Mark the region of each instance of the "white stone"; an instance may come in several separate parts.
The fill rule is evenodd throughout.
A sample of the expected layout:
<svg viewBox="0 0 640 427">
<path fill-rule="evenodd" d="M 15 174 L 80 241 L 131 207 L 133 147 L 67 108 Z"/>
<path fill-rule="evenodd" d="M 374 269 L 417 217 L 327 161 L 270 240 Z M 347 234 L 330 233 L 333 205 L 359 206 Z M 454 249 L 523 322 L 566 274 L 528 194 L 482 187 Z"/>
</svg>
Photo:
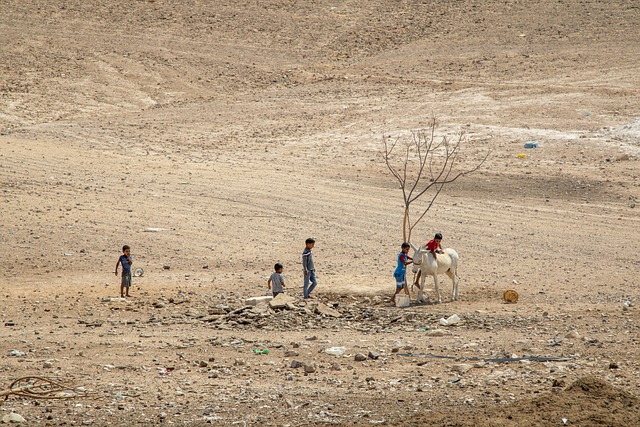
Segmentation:
<svg viewBox="0 0 640 427">
<path fill-rule="evenodd" d="M 295 298 L 290 296 L 283 293 L 279 294 L 269 302 L 270 307 L 275 309 L 276 308 L 285 308 L 289 305 L 287 304 L 292 304 L 296 301 Z"/>
<path fill-rule="evenodd" d="M 261 302 L 268 302 L 272 300 L 274 296 L 259 296 L 257 297 L 251 297 L 245 300 L 245 304 L 248 305 L 255 306 L 259 304 Z"/>
<path fill-rule="evenodd" d="M 2 422 L 5 423 L 21 423 L 25 422 L 25 419 L 20 415 L 16 413 L 11 413 L 4 416 L 3 415 Z"/>
</svg>

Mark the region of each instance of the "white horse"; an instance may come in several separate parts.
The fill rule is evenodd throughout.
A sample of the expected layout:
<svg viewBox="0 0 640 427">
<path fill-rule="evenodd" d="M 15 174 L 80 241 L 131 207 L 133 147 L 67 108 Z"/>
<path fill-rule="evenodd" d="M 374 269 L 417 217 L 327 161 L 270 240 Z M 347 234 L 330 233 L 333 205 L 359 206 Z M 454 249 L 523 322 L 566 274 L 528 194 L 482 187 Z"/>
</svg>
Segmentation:
<svg viewBox="0 0 640 427">
<path fill-rule="evenodd" d="M 431 253 L 424 245 L 418 248 L 411 244 L 414 251 L 413 260 L 413 272 L 421 271 L 420 283 L 417 300 L 419 302 L 423 302 L 424 286 L 425 280 L 427 276 L 433 276 L 435 284 L 435 289 L 438 303 L 442 302 L 441 296 L 439 288 L 438 274 L 446 273 L 453 280 L 453 286 L 451 300 L 454 301 L 458 299 L 458 284 L 460 279 L 457 275 L 459 257 L 456 251 L 450 248 L 444 249 L 444 254 L 437 254 L 436 260 Z M 428 293 L 426 299 L 428 302 Z"/>
</svg>

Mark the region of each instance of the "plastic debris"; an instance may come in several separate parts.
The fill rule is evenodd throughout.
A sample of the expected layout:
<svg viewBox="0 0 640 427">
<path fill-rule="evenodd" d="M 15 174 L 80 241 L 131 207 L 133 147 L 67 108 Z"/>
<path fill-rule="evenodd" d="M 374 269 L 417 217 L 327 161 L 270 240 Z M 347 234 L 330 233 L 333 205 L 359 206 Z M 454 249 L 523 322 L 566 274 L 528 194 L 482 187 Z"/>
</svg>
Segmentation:
<svg viewBox="0 0 640 427">
<path fill-rule="evenodd" d="M 453 314 L 453 315 L 445 319 L 446 318 L 441 318 L 439 322 L 442 326 L 449 326 L 453 325 L 457 323 L 461 320 L 459 316 L 457 314 Z"/>
<path fill-rule="evenodd" d="M 346 349 L 345 347 L 331 347 L 326 349 L 325 348 L 325 353 L 337 356 L 337 357 L 341 356 L 345 353 Z"/>
</svg>

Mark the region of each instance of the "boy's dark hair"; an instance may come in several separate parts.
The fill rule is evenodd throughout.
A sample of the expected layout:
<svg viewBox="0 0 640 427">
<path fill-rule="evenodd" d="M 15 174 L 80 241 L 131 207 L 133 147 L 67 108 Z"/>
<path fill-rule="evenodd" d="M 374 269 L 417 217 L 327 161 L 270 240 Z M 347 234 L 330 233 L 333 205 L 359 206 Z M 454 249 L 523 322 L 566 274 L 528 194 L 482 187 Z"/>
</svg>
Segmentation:
<svg viewBox="0 0 640 427">
<path fill-rule="evenodd" d="M 123 253 L 126 249 L 127 250 L 131 248 L 130 247 L 129 245 L 124 245 L 122 248 Z"/>
<path fill-rule="evenodd" d="M 402 242 L 401 248 L 404 248 L 402 249 L 410 247 L 410 244 L 406 242 L 404 242 L 403 244 Z"/>
<path fill-rule="evenodd" d="M 308 238 L 305 240 L 305 244 L 308 244 L 315 243 L 315 239 L 311 238 Z"/>
<path fill-rule="evenodd" d="M 283 265 L 279 263 L 276 263 L 274 266 L 274 270 L 276 271 L 283 268 Z"/>
<path fill-rule="evenodd" d="M 443 237 L 441 233 L 436 233 L 434 239 L 438 239 L 442 240 Z"/>
</svg>

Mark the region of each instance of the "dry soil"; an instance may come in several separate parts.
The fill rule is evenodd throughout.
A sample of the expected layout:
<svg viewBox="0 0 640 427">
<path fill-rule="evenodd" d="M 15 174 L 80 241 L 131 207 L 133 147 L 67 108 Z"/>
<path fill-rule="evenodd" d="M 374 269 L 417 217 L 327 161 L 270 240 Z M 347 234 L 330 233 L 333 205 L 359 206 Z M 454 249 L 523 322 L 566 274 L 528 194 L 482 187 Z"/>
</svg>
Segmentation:
<svg viewBox="0 0 640 427">
<path fill-rule="evenodd" d="M 634 0 L 490 1 L 280 1 L 86 1 L 2 0 L 0 9 L 0 383 L 6 389 L 17 377 L 40 376 L 58 380 L 89 394 L 59 401 L 11 395 L 0 407 L 2 417 L 16 411 L 31 425 L 257 425 L 618 426 L 640 425 L 640 361 L 639 357 L 640 203 L 640 6 Z M 405 142 L 437 116 L 436 140 L 465 136 L 454 171 L 470 170 L 489 154 L 480 169 L 445 186 L 411 238 L 421 244 L 439 230 L 460 255 L 460 299 L 449 302 L 450 281 L 443 279 L 444 302 L 397 308 L 387 303 L 394 286 L 392 274 L 402 238 L 402 193 L 380 157 L 383 138 Z M 246 297 L 263 295 L 275 261 L 284 263 L 287 294 L 296 299 L 284 308 L 245 307 Z M 134 282 L 130 299 L 120 299 L 114 267 L 123 243 L 131 245 L 135 267 L 145 270 Z M 314 250 L 319 282 L 313 302 L 302 301 L 301 251 L 308 236 L 318 239 Z M 519 292 L 518 303 L 504 304 L 501 294 L 509 288 Z M 456 313 L 462 321 L 453 326 L 440 326 L 439 319 Z M 341 357 L 325 353 L 330 347 L 345 347 Z M 414 209 L 424 209 L 430 193 Z"/>
</svg>

